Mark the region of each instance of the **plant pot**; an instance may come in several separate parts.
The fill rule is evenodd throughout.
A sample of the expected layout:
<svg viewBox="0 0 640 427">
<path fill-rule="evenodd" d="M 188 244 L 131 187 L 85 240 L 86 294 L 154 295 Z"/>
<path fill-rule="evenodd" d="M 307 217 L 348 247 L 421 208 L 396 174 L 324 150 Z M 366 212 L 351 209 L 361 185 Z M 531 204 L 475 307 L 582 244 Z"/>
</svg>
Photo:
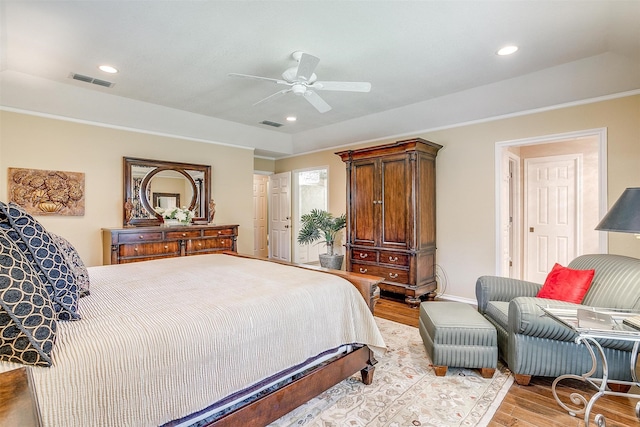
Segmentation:
<svg viewBox="0 0 640 427">
<path fill-rule="evenodd" d="M 342 266 L 344 258 L 344 255 L 339 255 L 319 254 L 320 266 L 331 269 L 340 270 Z"/>
</svg>

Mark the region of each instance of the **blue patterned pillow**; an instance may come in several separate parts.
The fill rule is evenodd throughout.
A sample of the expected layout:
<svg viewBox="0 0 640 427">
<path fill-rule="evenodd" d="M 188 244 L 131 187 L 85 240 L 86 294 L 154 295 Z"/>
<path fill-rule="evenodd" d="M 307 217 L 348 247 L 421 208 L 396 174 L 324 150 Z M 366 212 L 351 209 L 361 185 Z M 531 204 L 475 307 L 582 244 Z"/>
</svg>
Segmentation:
<svg viewBox="0 0 640 427">
<path fill-rule="evenodd" d="M 14 241 L 8 237 L 6 230 L 0 228 L 0 360 L 40 366 L 50 366 L 52 362 L 50 356 L 54 343 L 57 326 L 55 313 L 44 285 L 32 265 Z"/>
<path fill-rule="evenodd" d="M 47 289 L 54 308 L 58 315 L 58 320 L 76 320 L 81 318 L 78 312 L 78 305 L 79 291 L 70 268 L 60 250 L 51 239 L 43 226 L 19 206 L 14 203 L 5 204 L 0 201 L 0 211 L 6 218 L 15 233 L 7 233 L 8 236 L 14 240 L 25 254 L 28 260 L 34 263 L 44 275 L 48 284 Z M 7 226 L 0 223 L 0 227 L 4 228 Z"/>
<path fill-rule="evenodd" d="M 90 281 L 88 271 L 79 254 L 73 245 L 66 239 L 56 234 L 49 232 L 51 238 L 61 251 L 67 262 L 71 268 L 72 273 L 75 277 L 75 281 L 79 288 L 80 292 L 80 297 L 82 297 L 90 295 L 89 286 Z"/>
</svg>

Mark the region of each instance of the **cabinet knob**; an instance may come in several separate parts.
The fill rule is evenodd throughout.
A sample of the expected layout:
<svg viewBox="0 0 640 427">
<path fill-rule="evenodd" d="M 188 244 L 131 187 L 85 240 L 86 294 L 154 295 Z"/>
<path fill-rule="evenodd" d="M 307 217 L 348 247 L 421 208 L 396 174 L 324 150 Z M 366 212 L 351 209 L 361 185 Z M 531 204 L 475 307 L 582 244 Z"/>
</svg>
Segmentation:
<svg viewBox="0 0 640 427">
<path fill-rule="evenodd" d="M 393 279 L 397 278 L 398 276 L 398 274 L 394 273 L 389 273 L 389 277 Z"/>
<path fill-rule="evenodd" d="M 135 247 L 134 250 L 135 251 L 137 252 L 138 251 L 138 247 Z"/>
<path fill-rule="evenodd" d="M 360 273 L 365 273 L 369 270 L 365 268 L 361 268 L 359 269 Z"/>
<path fill-rule="evenodd" d="M 144 239 L 144 236 L 143 235 L 139 235 L 139 239 Z"/>
<path fill-rule="evenodd" d="M 199 244 L 198 242 L 198 246 L 202 246 L 202 245 L 201 241 Z"/>
<path fill-rule="evenodd" d="M 366 258 L 367 258 L 368 254 L 364 253 L 359 253 L 359 257 L 363 259 Z"/>
<path fill-rule="evenodd" d="M 398 261 L 398 257 L 389 256 L 389 260 L 390 262 L 394 262 Z"/>
<path fill-rule="evenodd" d="M 182 236 L 185 237 L 186 237 L 186 233 L 182 233 Z"/>
<path fill-rule="evenodd" d="M 164 248 L 167 249 L 168 249 L 168 245 L 165 245 Z"/>
<path fill-rule="evenodd" d="M 218 233 L 218 235 L 222 234 L 222 231 L 219 230 L 217 233 Z"/>
</svg>

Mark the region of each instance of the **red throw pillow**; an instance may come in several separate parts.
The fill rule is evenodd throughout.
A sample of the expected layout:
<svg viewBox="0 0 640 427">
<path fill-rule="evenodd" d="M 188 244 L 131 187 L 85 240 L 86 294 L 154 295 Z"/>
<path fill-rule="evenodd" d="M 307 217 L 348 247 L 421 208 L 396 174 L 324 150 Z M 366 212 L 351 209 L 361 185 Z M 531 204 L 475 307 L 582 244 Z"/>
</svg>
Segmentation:
<svg viewBox="0 0 640 427">
<path fill-rule="evenodd" d="M 544 284 L 536 296 L 542 298 L 546 298 L 575 303 L 581 303 L 589 288 L 596 270 L 576 270 L 561 266 L 560 264 L 556 263 L 546 279 Z"/>
</svg>

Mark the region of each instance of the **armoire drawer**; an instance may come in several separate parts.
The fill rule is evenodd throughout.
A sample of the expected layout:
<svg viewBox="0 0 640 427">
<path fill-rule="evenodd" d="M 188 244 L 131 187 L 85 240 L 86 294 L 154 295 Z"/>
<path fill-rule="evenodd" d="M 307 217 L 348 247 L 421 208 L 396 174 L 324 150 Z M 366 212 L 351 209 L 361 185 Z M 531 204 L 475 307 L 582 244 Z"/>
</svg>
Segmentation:
<svg viewBox="0 0 640 427">
<path fill-rule="evenodd" d="M 367 262 L 377 262 L 377 252 L 373 250 L 352 249 L 352 253 L 351 257 L 354 262 L 362 261 Z"/>
<path fill-rule="evenodd" d="M 407 270 L 378 265 L 361 264 L 353 262 L 351 266 L 351 271 L 354 272 L 383 277 L 385 281 L 407 284 L 409 283 L 409 271 Z"/>
<path fill-rule="evenodd" d="M 379 263 L 384 264 L 396 265 L 403 266 L 409 266 L 410 256 L 406 254 L 394 252 L 380 251 Z"/>
</svg>

